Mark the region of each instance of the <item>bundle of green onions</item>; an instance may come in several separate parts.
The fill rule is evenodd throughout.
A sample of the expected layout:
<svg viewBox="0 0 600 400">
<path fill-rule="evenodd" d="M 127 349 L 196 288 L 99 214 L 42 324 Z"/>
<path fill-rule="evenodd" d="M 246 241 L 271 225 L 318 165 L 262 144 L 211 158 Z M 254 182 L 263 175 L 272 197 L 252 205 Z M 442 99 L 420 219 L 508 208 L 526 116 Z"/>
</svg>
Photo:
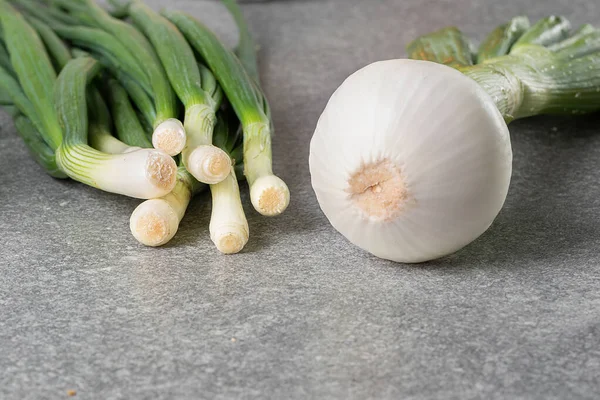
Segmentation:
<svg viewBox="0 0 600 400">
<path fill-rule="evenodd" d="M 269 106 L 258 82 L 255 45 L 235 0 L 223 0 L 238 25 L 241 40 L 235 52 L 227 49 L 209 29 L 189 15 L 177 12 L 156 13 L 138 0 L 128 1 L 112 10 L 105 10 L 90 0 L 0 0 L 0 104 L 13 118 L 16 128 L 35 160 L 54 178 L 69 178 L 103 190 L 146 200 L 135 209 L 130 220 L 130 228 L 135 238 L 143 244 L 157 246 L 167 243 L 175 234 L 192 196 L 207 188 L 212 192 L 213 205 L 209 231 L 215 246 L 223 253 L 238 253 L 248 241 L 249 231 L 240 196 L 237 180 L 245 177 L 249 183 L 251 202 L 260 214 L 272 216 L 282 213 L 289 203 L 289 189 L 272 171 L 271 139 L 272 127 Z"/>
</svg>

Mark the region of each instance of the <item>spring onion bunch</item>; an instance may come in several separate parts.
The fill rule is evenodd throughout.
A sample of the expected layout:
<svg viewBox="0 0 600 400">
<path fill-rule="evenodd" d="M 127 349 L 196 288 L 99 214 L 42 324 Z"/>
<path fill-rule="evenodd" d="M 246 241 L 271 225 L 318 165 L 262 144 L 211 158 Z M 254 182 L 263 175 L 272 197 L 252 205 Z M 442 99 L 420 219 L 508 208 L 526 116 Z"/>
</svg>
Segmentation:
<svg viewBox="0 0 600 400">
<path fill-rule="evenodd" d="M 152 141 L 155 147 L 173 155 L 179 154 L 185 145 L 185 133 L 183 125 L 177 118 L 176 99 L 164 69 L 153 47 L 141 32 L 130 25 L 113 17 L 91 0 L 65 1 L 57 0 L 53 3 L 71 12 L 69 15 L 52 8 L 43 8 L 33 0 L 17 0 L 17 4 L 23 7 L 34 16 L 44 20 L 62 37 L 95 53 L 106 66 L 115 70 L 123 70 L 128 77 L 136 80 L 151 96 L 152 100 L 138 94 L 135 98 L 143 108 L 151 108 L 147 103 L 152 103 L 152 110 L 146 113 L 148 121 L 153 127 Z M 120 78 L 127 80 L 125 76 L 119 74 Z"/>
<path fill-rule="evenodd" d="M 58 77 L 42 41 L 37 33 L 14 8 L 3 0 L 0 3 L 0 15 L 6 47 L 10 56 L 10 61 L 18 80 L 18 85 L 12 85 L 14 104 L 21 103 L 19 110 L 33 122 L 45 142 L 54 153 L 56 165 L 65 174 L 71 178 L 106 191 L 142 198 L 158 197 L 171 191 L 175 184 L 176 168 L 174 161 L 163 152 L 145 149 L 119 156 L 108 154 L 92 149 L 87 142 L 87 115 L 85 95 L 85 86 L 100 70 L 99 63 L 89 58 L 68 61 Z M 23 103 L 18 100 L 23 98 L 29 100 Z"/>
<path fill-rule="evenodd" d="M 588 25 L 573 31 L 565 17 L 548 17 L 531 26 L 526 17 L 518 17 L 492 31 L 474 54 L 468 40 L 458 29 L 451 27 L 420 37 L 407 46 L 409 59 L 391 60 L 373 63 L 352 74 L 333 94 L 319 120 L 310 147 L 310 168 L 313 186 L 321 208 L 334 227 L 355 244 L 379 257 L 402 262 L 422 262 L 453 253 L 480 236 L 491 224 L 503 206 L 508 190 L 512 168 L 512 152 L 507 124 L 515 119 L 542 114 L 578 115 L 600 110 L 600 32 Z"/>
<path fill-rule="evenodd" d="M 283 180 L 272 173 L 271 133 L 273 128 L 267 101 L 257 83 L 232 51 L 226 48 L 211 31 L 198 21 L 189 15 L 181 12 L 173 11 L 166 11 L 162 14 L 173 23 L 183 34 L 192 46 L 199 54 L 213 72 L 241 122 L 244 134 L 244 173 L 249 184 L 251 201 L 255 209 L 263 215 L 272 216 L 282 213 L 287 207 L 289 203 L 289 189 Z"/>
<path fill-rule="evenodd" d="M 211 239 L 219 251 L 228 254 L 240 252 L 249 239 L 249 228 L 242 206 L 236 177 L 235 168 L 241 166 L 241 159 L 238 155 L 242 149 L 237 136 L 237 126 L 228 121 L 223 113 L 219 113 L 215 128 L 215 143 L 233 159 L 234 166 L 230 166 L 230 172 L 226 178 L 218 183 L 209 185 L 213 201 L 213 206 L 209 230 Z M 132 214 L 130 220 L 130 229 L 135 238 L 140 242 L 149 246 L 159 246 L 165 244 L 173 238 L 177 230 L 192 197 L 204 190 L 207 186 L 197 181 L 187 170 L 184 166 L 180 165 L 178 172 L 177 184 L 171 193 L 158 199 L 147 200 L 139 205 Z"/>
<path fill-rule="evenodd" d="M 212 144 L 213 131 L 216 118 L 215 113 L 219 107 L 222 99 L 222 91 L 209 69 L 198 63 L 189 44 L 173 24 L 139 1 L 133 1 L 129 8 L 129 15 L 135 24 L 150 40 L 156 49 L 161 60 L 166 70 L 172 85 L 185 107 L 185 113 L 184 124 L 187 135 L 187 142 L 182 154 L 183 163 L 193 176 L 201 182 L 211 184 L 220 182 L 228 176 L 231 162 L 227 154 L 222 150 Z"/>
<path fill-rule="evenodd" d="M 259 84 L 254 43 L 235 0 L 223 0 L 239 27 L 240 41 L 235 53 L 224 47 L 209 30 L 189 16 L 176 13 L 161 16 L 137 0 L 120 3 L 113 13 L 105 11 L 92 0 L 0 0 L 0 106 L 12 115 L 18 132 L 33 157 L 50 175 L 59 178 L 68 177 L 100 189 L 146 200 L 135 209 L 130 218 L 131 232 L 138 241 L 149 246 L 162 246 L 174 236 L 193 196 L 209 188 L 213 205 L 209 229 L 211 239 L 222 253 L 238 253 L 248 241 L 249 232 L 237 181 L 245 177 L 250 181 L 252 205 L 264 215 L 276 215 L 287 207 L 289 196 L 287 186 L 271 172 L 271 138 L 272 126 L 269 106 Z M 187 32 L 176 25 L 191 26 Z"/>
</svg>

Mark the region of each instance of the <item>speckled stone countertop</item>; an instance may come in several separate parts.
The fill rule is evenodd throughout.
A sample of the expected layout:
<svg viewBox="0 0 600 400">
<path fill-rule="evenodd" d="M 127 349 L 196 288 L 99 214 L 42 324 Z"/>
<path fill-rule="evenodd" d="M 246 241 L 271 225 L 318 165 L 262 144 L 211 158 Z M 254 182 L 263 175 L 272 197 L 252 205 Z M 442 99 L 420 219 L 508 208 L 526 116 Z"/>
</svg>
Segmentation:
<svg viewBox="0 0 600 400">
<path fill-rule="evenodd" d="M 600 26 L 600 3 L 594 0 L 463 0 L 449 1 L 359 0 L 289 1 L 249 3 L 243 8 L 261 46 L 261 75 L 272 106 L 277 133 L 274 139 L 275 168 L 292 190 L 292 202 L 287 214 L 271 220 L 257 215 L 245 202 L 252 237 L 242 255 L 220 256 L 208 238 L 210 199 L 203 195 L 193 202 L 174 241 L 163 248 L 144 248 L 131 237 L 127 221 L 138 201 L 104 193 L 73 182 L 52 180 L 30 159 L 6 113 L 0 113 L 0 399 L 62 399 L 73 389 L 78 399 L 308 399 L 600 399 L 600 118 L 596 115 L 578 119 L 538 118 L 511 123 L 515 171 L 506 205 L 491 229 L 464 250 L 444 259 L 420 265 L 400 265 L 375 258 L 351 245 L 328 224 L 311 189 L 307 158 L 310 137 L 329 96 L 348 74 L 372 61 L 405 56 L 403 45 L 416 36 L 453 23 L 478 40 L 492 27 L 524 12 L 534 19 L 551 14 L 565 15 L 574 25 L 586 22 Z M 231 45 L 236 40 L 234 25 L 217 1 L 171 0 L 167 6 L 185 10 L 207 22 Z"/>
</svg>

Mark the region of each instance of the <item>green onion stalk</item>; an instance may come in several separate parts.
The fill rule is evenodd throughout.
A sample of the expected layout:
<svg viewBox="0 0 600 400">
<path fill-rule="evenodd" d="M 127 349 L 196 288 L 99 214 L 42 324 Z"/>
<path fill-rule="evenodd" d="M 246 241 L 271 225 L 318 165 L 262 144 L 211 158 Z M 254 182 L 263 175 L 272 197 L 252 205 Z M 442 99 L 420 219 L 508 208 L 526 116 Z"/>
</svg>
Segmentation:
<svg viewBox="0 0 600 400">
<path fill-rule="evenodd" d="M 130 228 L 133 235 L 139 242 L 148 246 L 160 246 L 169 242 L 175 235 L 192 197 L 206 189 L 207 185 L 198 182 L 182 164 L 178 168 L 177 183 L 172 192 L 158 199 L 146 200 L 135 209 L 130 218 Z M 209 185 L 212 194 L 213 204 L 211 219 L 209 230 L 211 239 L 219 251 L 226 254 L 230 254 L 240 252 L 248 240 L 249 232 L 248 224 L 242 206 L 235 172 L 236 168 L 232 167 L 228 176 L 219 183 Z M 240 156 L 241 145 L 235 139 L 235 132 L 220 111 L 217 118 L 214 135 L 216 144 L 232 158 L 237 167 L 242 165 Z"/>
<path fill-rule="evenodd" d="M 176 164 L 165 152 L 144 149 L 122 155 L 112 155 L 95 150 L 88 145 L 88 134 L 86 102 L 86 84 L 100 71 L 100 65 L 93 59 L 86 57 L 70 60 L 61 71 L 58 77 L 42 41 L 37 33 L 14 8 L 4 0 L 0 0 L 0 20 L 2 24 L 4 38 L 13 68 L 24 97 L 12 96 L 18 108 L 34 125 L 44 141 L 54 153 L 56 164 L 61 171 L 73 179 L 103 190 L 141 198 L 149 198 L 158 197 L 171 191 L 175 183 Z M 17 93 L 16 87 L 11 92 Z"/>
<path fill-rule="evenodd" d="M 539 21 L 530 28 L 528 18 L 518 17 L 492 31 L 482 43 L 476 55 L 472 56 L 468 40 L 455 28 L 447 28 L 419 38 L 408 45 L 407 50 L 410 58 L 431 61 L 452 66 L 478 83 L 491 97 L 507 123 L 519 118 L 543 114 L 579 115 L 600 110 L 600 32 L 589 25 L 584 25 L 575 31 L 571 30 L 570 23 L 563 17 L 550 16 Z"/>
<path fill-rule="evenodd" d="M 228 119 L 225 112 L 218 112 L 217 121 L 215 128 L 214 139 L 215 144 L 225 151 L 233 161 L 228 176 L 219 183 L 209 185 L 212 197 L 212 210 L 209 230 L 211 239 L 219 251 L 225 254 L 232 254 L 240 252 L 246 244 L 249 238 L 249 227 L 241 201 L 238 182 L 242 175 L 237 175 L 242 165 L 243 149 L 238 132 L 239 121 L 232 122 L 233 117 Z"/>
<path fill-rule="evenodd" d="M 83 183 L 109 191 L 139 198 L 155 198 L 169 193 L 176 184 L 176 163 L 167 153 L 152 149 L 139 149 L 121 154 L 111 154 L 95 150 L 87 144 L 86 84 L 100 71 L 100 65 L 90 57 L 82 57 L 71 60 L 62 70 L 56 84 L 56 108 L 64 133 L 64 141 L 57 151 L 57 162 L 68 175 Z"/>
<path fill-rule="evenodd" d="M 120 140 L 129 145 L 144 148 L 151 148 L 153 146 L 146 133 L 146 131 L 142 125 L 126 91 L 116 79 L 110 78 L 107 83 L 107 97 L 117 136 Z"/>
<path fill-rule="evenodd" d="M 4 40 L 10 57 L 10 61 L 21 89 L 31 107 L 20 110 L 35 123 L 47 144 L 55 151 L 62 143 L 62 134 L 56 113 L 54 111 L 53 91 L 56 78 L 56 73 L 40 38 L 32 27 L 27 24 L 20 14 L 4 0 L 0 0 L 0 20 L 4 36 Z"/>
<path fill-rule="evenodd" d="M 77 15 L 81 15 L 82 23 L 90 19 L 95 26 L 112 34 L 130 51 L 146 71 L 150 80 L 156 105 L 157 117 L 154 122 L 154 130 L 152 136 L 152 140 L 154 147 L 162 149 L 171 155 L 179 154 L 185 146 L 186 137 L 183 125 L 176 117 L 176 99 L 175 94 L 170 84 L 169 79 L 161 61 L 151 42 L 136 28 L 112 16 L 92 0 L 82 0 L 80 4 L 70 1 L 59 0 L 58 3 L 69 9 L 73 7 L 80 9 Z"/>
<path fill-rule="evenodd" d="M 205 189 L 206 185 L 200 183 L 186 170 L 184 166 L 180 165 L 177 170 L 176 184 L 170 192 L 160 197 L 144 201 L 134 210 L 130 218 L 130 229 L 134 237 L 141 243 L 148 246 L 160 246 L 169 242 L 176 233 L 190 201 L 192 197 Z M 114 79 L 110 78 L 107 83 L 107 95 L 113 123 L 119 139 L 112 136 L 109 125 L 110 120 L 106 118 L 106 108 L 102 107 L 101 99 L 96 97 L 96 106 L 92 100 L 90 114 L 95 116 L 90 120 L 90 143 L 99 150 L 115 154 L 123 153 L 138 148 L 151 148 L 152 146 L 145 133 L 124 89 Z M 91 141 L 92 137 L 96 138 L 95 143 Z"/>
<path fill-rule="evenodd" d="M 192 197 L 206 189 L 206 185 L 197 181 L 181 163 L 177 170 L 176 183 L 172 191 L 158 198 L 147 200 L 138 205 L 130 217 L 130 229 L 136 240 L 147 246 L 161 246 L 169 242 L 175 235 Z M 129 100 L 127 93 L 115 79 L 109 79 L 108 84 L 108 98 L 116 133 L 120 140 L 128 145 L 146 148 L 152 147 L 152 143 L 148 139 L 142 126 Z"/>
<path fill-rule="evenodd" d="M 50 176 L 57 178 L 66 178 L 67 176 L 57 165 L 53 148 L 50 145 L 51 141 L 40 133 L 45 128 L 42 122 L 37 116 L 36 110 L 23 91 L 19 83 L 11 62 L 9 53 L 5 46 L 4 42 L 0 41 L 0 89 L 1 97 L 0 102 L 3 108 L 12 116 L 17 132 L 22 139 L 32 157 Z"/>
<path fill-rule="evenodd" d="M 62 172 L 56 163 L 54 151 L 49 147 L 43 139 L 36 126 L 30 119 L 23 114 L 17 106 L 12 103 L 12 98 L 8 97 L 3 97 L 0 102 L 2 108 L 12 117 L 17 132 L 23 141 L 30 154 L 33 158 L 45 171 L 49 175 L 56 178 L 65 178 L 68 176 Z M 0 66 L 0 89 L 4 92 L 4 71 Z"/>
<path fill-rule="evenodd" d="M 42 19 L 63 38 L 78 46 L 87 49 L 119 79 L 142 111 L 153 130 L 153 145 L 173 156 L 180 153 L 185 143 L 185 133 L 183 125 L 177 118 L 177 105 L 175 96 L 161 63 L 149 41 L 134 27 L 111 16 L 93 1 L 68 1 L 55 3 L 72 12 L 65 15 L 75 19 L 76 24 L 67 24 L 48 14 L 48 10 L 61 11 L 47 7 L 34 0 L 15 0 L 32 17 Z"/>
<path fill-rule="evenodd" d="M 280 178 L 273 174 L 271 144 L 272 124 L 269 114 L 265 110 L 267 102 L 257 83 L 232 51 L 225 47 L 217 37 L 207 28 L 192 17 L 184 13 L 172 11 L 167 11 L 162 14 L 177 27 L 211 70 L 219 83 L 241 122 L 243 131 L 243 147 L 244 173 L 250 187 L 250 193 L 251 201 L 255 209 L 262 214 L 272 216 L 277 215 L 284 211 L 289 203 L 289 190 L 286 184 Z"/>
<path fill-rule="evenodd" d="M 213 131 L 216 120 L 215 114 L 222 101 L 222 91 L 210 70 L 202 65 L 197 63 L 193 51 L 183 36 L 173 24 L 139 1 L 133 1 L 129 8 L 129 15 L 134 23 L 150 40 L 157 52 L 164 66 L 172 86 L 185 107 L 184 125 L 187 137 L 186 145 L 182 152 L 182 162 L 192 175 L 201 182 L 209 184 L 218 183 L 229 175 L 231 161 L 225 152 L 212 144 Z"/>
</svg>

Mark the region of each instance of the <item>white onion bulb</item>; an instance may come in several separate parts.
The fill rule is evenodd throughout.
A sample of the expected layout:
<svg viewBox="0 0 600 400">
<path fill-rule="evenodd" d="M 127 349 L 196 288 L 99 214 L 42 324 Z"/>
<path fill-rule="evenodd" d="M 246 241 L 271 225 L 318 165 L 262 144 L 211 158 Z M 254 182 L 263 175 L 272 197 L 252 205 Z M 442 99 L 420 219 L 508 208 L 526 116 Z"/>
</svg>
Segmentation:
<svg viewBox="0 0 600 400">
<path fill-rule="evenodd" d="M 389 60 L 371 64 L 348 77 L 332 96 L 318 122 L 310 147 L 310 168 L 312 184 L 321 208 L 333 226 L 354 244 L 379 257 L 400 262 L 422 262 L 453 253 L 478 237 L 489 227 L 502 207 L 508 191 L 512 167 L 512 154 L 508 129 L 492 99 L 476 82 L 452 68 L 431 62 L 411 60 Z"/>
</svg>

